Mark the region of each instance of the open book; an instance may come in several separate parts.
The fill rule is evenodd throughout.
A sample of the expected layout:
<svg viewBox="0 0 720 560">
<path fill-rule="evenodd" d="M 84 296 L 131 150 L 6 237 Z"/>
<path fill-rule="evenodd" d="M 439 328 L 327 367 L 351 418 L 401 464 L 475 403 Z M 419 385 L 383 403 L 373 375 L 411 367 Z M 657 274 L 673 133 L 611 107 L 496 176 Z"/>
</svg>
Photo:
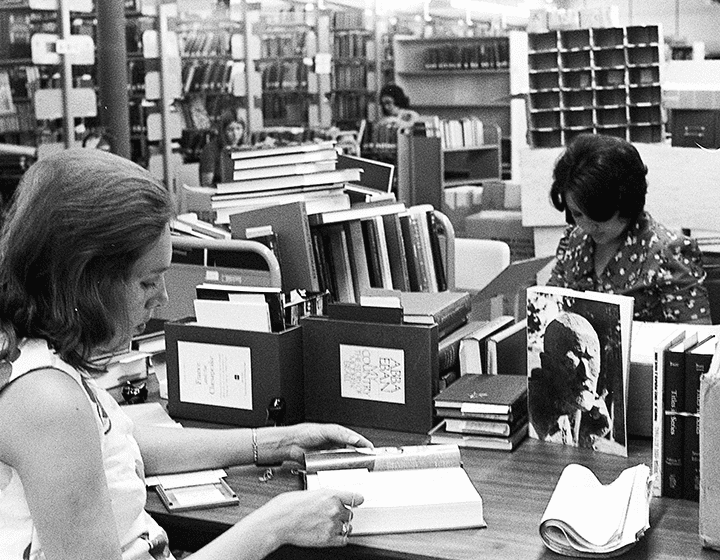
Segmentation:
<svg viewBox="0 0 720 560">
<path fill-rule="evenodd" d="M 430 445 L 426 446 L 384 447 L 369 449 L 347 449 L 312 452 L 305 455 L 306 468 L 305 483 L 308 490 L 319 488 L 336 488 L 353 491 L 364 496 L 364 502 L 355 508 L 352 523 L 352 535 L 360 535 L 485 527 L 481 498 L 462 466 L 459 448 L 455 445 Z"/>
<path fill-rule="evenodd" d="M 576 557 L 612 557 L 622 554 L 636 543 L 649 527 L 649 506 L 651 498 L 651 480 L 649 467 L 641 464 L 624 470 L 615 481 L 607 485 L 601 484 L 591 470 L 578 464 L 569 464 L 563 471 L 542 517 L 540 527 L 540 534 L 547 547 L 559 554 Z"/>
</svg>

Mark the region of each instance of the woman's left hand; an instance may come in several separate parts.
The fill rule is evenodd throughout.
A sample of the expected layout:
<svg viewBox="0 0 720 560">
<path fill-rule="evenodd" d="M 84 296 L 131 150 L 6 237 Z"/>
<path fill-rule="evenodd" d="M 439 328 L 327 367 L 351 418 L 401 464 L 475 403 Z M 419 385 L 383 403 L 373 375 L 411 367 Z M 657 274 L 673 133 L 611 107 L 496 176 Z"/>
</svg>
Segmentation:
<svg viewBox="0 0 720 560">
<path fill-rule="evenodd" d="M 316 450 L 349 447 L 359 447 L 372 448 L 373 444 L 366 438 L 354 431 L 337 424 L 325 424 L 303 423 L 297 425 L 289 426 L 282 429 L 289 430 L 287 436 L 289 440 L 287 450 L 288 454 L 287 459 L 299 462 L 304 461 L 304 452 Z"/>
</svg>

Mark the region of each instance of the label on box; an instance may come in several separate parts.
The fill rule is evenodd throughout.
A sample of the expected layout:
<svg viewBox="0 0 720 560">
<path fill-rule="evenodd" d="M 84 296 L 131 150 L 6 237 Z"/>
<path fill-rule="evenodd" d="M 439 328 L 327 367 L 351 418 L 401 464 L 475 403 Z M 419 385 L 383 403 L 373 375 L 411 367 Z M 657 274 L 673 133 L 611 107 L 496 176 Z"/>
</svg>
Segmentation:
<svg viewBox="0 0 720 560">
<path fill-rule="evenodd" d="M 237 346 L 178 341 L 179 398 L 180 402 L 209 405 L 248 410 L 252 410 L 252 377 L 250 348 Z"/>
<path fill-rule="evenodd" d="M 340 382 L 341 396 L 345 398 L 351 398 L 398 404 L 405 404 L 405 374 L 404 351 L 400 349 L 371 347 L 340 344 Z"/>
</svg>

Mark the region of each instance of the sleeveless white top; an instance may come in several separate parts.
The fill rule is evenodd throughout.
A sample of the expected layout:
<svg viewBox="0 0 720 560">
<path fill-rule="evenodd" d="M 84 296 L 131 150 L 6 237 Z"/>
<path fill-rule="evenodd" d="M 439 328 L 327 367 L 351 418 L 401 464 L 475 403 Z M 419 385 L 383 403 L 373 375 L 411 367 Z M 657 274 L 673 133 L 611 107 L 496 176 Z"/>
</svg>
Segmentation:
<svg viewBox="0 0 720 560">
<path fill-rule="evenodd" d="M 138 446 L 133 436 L 133 423 L 122 410 L 113 397 L 64 361 L 42 340 L 31 339 L 21 341 L 19 357 L 12 362 L 0 362 L 0 390 L 24 374 L 37 369 L 52 368 L 66 373 L 80 385 L 95 410 L 98 430 L 101 436 L 102 454 L 123 560 L 156 560 L 173 558 L 168 548 L 167 535 L 145 511 L 146 495 L 144 467 Z M 22 483 L 15 469 L 0 461 L 0 557 L 4 560 L 41 560 L 45 558 L 26 500 Z"/>
</svg>

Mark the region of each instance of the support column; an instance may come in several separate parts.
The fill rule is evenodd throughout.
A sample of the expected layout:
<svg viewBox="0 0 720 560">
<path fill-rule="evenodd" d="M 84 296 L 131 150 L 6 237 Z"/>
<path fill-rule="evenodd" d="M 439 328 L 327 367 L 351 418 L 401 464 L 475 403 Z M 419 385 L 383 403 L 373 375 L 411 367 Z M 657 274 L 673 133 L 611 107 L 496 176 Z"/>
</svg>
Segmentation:
<svg viewBox="0 0 720 560">
<path fill-rule="evenodd" d="M 113 0 L 96 1 L 97 11 L 97 66 L 99 97 L 99 114 L 101 126 L 111 135 L 112 152 L 126 158 L 131 159 L 127 57 L 125 33 L 125 25 L 124 2 Z"/>
</svg>

